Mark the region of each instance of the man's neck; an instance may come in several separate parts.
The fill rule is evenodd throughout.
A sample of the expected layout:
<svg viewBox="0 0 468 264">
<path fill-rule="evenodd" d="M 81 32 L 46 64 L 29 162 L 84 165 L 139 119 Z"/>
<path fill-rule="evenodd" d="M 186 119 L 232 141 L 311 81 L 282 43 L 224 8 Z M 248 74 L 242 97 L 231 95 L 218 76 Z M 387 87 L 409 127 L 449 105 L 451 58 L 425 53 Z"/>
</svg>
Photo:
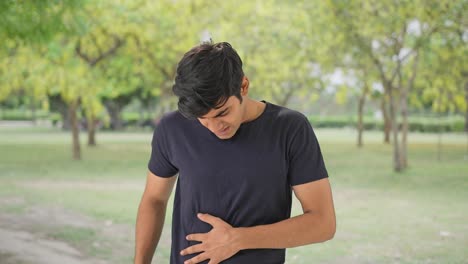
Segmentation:
<svg viewBox="0 0 468 264">
<path fill-rule="evenodd" d="M 266 105 L 265 103 L 253 100 L 249 98 L 246 98 L 246 118 L 245 118 L 243 123 L 252 121 L 256 119 L 264 112 Z"/>
</svg>

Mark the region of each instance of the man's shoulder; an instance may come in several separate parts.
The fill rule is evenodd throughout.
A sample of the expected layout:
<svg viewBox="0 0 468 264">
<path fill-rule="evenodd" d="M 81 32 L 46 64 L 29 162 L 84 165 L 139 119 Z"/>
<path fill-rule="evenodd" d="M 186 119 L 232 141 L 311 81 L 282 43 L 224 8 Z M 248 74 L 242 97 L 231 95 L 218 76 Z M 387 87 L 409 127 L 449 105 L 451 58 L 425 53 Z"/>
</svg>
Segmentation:
<svg viewBox="0 0 468 264">
<path fill-rule="evenodd" d="M 188 120 L 178 111 L 172 111 L 164 114 L 163 115 L 160 119 L 158 123 L 158 125 L 162 125 L 166 127 L 172 127 L 181 125 Z"/>
<path fill-rule="evenodd" d="M 283 124 L 301 124 L 308 123 L 309 121 L 307 117 L 302 113 L 296 110 L 291 109 L 286 107 L 273 104 L 269 104 L 271 105 L 270 109 L 270 113 L 272 114 L 275 119 L 276 122 L 279 122 Z"/>
</svg>

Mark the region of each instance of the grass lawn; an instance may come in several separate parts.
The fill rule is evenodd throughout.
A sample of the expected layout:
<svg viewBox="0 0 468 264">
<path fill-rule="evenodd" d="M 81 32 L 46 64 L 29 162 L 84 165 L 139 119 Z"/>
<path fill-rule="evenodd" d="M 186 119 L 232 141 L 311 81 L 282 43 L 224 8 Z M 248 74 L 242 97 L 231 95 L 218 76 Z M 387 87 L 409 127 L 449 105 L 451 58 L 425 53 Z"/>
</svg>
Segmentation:
<svg viewBox="0 0 468 264">
<path fill-rule="evenodd" d="M 364 136 L 365 147 L 358 149 L 355 145 L 355 132 L 351 130 L 316 129 L 330 177 L 337 216 L 337 232 L 334 239 L 325 243 L 290 249 L 287 254 L 287 263 L 468 263 L 468 169 L 467 136 L 463 134 L 443 134 L 441 160 L 437 160 L 437 134 L 409 134 L 409 169 L 402 173 L 393 173 L 392 168 L 392 147 L 381 143 L 381 132 L 366 132 Z M 83 227 L 64 228 L 64 224 L 58 224 L 57 229 L 43 231 L 43 235 L 66 241 L 87 254 L 118 263 L 129 263 L 133 255 L 133 230 L 137 208 L 144 186 L 146 166 L 150 151 L 151 132 L 143 133 L 101 133 L 97 135 L 98 146 L 92 149 L 83 144 L 83 161 L 71 161 L 70 134 L 44 128 L 0 128 L 0 201 L 10 201 L 21 198 L 21 203 L 0 202 L 0 213 L 15 214 L 19 217 L 33 207 L 60 207 L 90 218 L 97 223 L 126 227 L 117 238 L 102 233 L 100 224 Z M 170 244 L 170 218 L 173 209 L 169 208 L 161 242 L 155 256 L 157 263 L 168 263 Z M 300 214 L 300 205 L 294 203 L 293 214 Z M 37 232 L 41 232 L 41 226 L 37 226 Z M 97 249 L 95 244 L 104 245 Z"/>
</svg>

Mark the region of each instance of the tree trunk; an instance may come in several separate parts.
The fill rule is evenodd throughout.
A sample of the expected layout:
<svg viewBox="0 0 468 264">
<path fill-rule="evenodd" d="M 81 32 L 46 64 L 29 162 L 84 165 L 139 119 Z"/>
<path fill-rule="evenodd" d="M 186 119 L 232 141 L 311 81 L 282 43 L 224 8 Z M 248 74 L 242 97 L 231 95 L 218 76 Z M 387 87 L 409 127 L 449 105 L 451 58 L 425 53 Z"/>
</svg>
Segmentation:
<svg viewBox="0 0 468 264">
<path fill-rule="evenodd" d="M 391 121 L 387 110 L 387 96 L 385 93 L 381 100 L 381 109 L 384 121 L 384 143 L 390 144 Z"/>
<path fill-rule="evenodd" d="M 465 107 L 466 105 L 465 114 L 465 127 L 464 125 L 465 132 L 467 132 L 468 134 L 468 79 L 465 83 Z"/>
<path fill-rule="evenodd" d="M 137 125 L 141 127 L 142 126 L 143 126 L 146 121 L 145 116 L 145 110 L 143 106 L 141 105 L 139 108 L 139 119 L 137 123 Z"/>
<path fill-rule="evenodd" d="M 407 168 L 408 164 L 407 155 L 407 147 L 408 125 L 408 117 L 407 94 L 408 90 L 402 87 L 401 100 L 401 105 L 400 105 L 402 121 L 402 134 L 400 158 L 401 158 L 401 165 L 403 169 Z"/>
<path fill-rule="evenodd" d="M 273 93 L 272 95 L 274 100 L 278 105 L 285 106 L 288 104 L 291 98 L 294 93 L 296 87 L 293 85 L 295 84 L 287 83 L 285 87 L 279 91 Z"/>
<path fill-rule="evenodd" d="M 396 172 L 400 172 L 403 168 L 401 162 L 400 151 L 400 147 L 398 137 L 399 130 L 398 125 L 396 114 L 397 112 L 397 103 L 395 99 L 394 98 L 393 91 L 392 87 L 389 88 L 390 110 L 390 114 L 391 124 L 393 135 L 393 161 L 394 169 Z"/>
<path fill-rule="evenodd" d="M 291 98 L 294 93 L 294 90 L 291 86 L 290 90 L 288 90 L 282 99 L 280 103 L 280 105 L 286 107 L 289 102 Z"/>
<path fill-rule="evenodd" d="M 48 96 L 49 100 L 50 108 L 52 111 L 56 111 L 60 113 L 62 120 L 62 129 L 67 131 L 71 129 L 70 119 L 69 112 L 69 106 L 63 100 L 60 95 L 50 95 Z"/>
<path fill-rule="evenodd" d="M 69 131 L 71 130 L 71 122 L 69 114 L 69 111 L 62 111 L 64 112 L 60 112 L 62 119 L 62 130 Z"/>
<path fill-rule="evenodd" d="M 37 121 L 36 104 L 34 94 L 31 98 L 31 104 L 32 120 L 34 125 L 36 126 L 37 125 Z"/>
<path fill-rule="evenodd" d="M 401 154 L 401 160 L 402 158 L 401 164 L 403 169 L 408 167 L 407 148 L 407 140 L 409 127 L 408 122 L 408 92 L 412 89 L 417 73 L 419 58 L 419 52 L 417 52 L 413 60 L 412 68 L 412 72 L 410 77 L 406 86 L 403 83 L 402 79 L 401 72 L 398 74 L 400 82 L 401 96 L 401 104 L 400 109 L 401 107 L 402 125 L 402 131 Z"/>
<path fill-rule="evenodd" d="M 79 126 L 77 116 L 77 111 L 78 103 L 75 99 L 75 101 L 72 101 L 69 105 L 69 114 L 71 123 L 72 137 L 72 139 L 73 159 L 78 160 L 82 159 L 81 158 L 81 152 L 79 138 Z"/>
<path fill-rule="evenodd" d="M 365 86 L 361 95 L 359 99 L 358 106 L 358 120 L 357 127 L 358 131 L 357 146 L 362 148 L 363 144 L 362 136 L 364 128 L 363 121 L 363 114 L 366 96 L 367 94 L 367 86 Z"/>
<path fill-rule="evenodd" d="M 114 130 L 121 130 L 123 127 L 123 123 L 121 117 L 121 112 L 122 108 L 118 103 L 114 101 L 109 100 L 104 102 L 105 107 L 109 114 L 111 121 L 111 129 Z"/>
<path fill-rule="evenodd" d="M 466 150 L 465 159 L 467 159 L 468 157 L 468 72 L 464 72 L 464 75 L 466 80 L 464 89 L 465 91 L 465 123 L 464 128 L 467 138 Z"/>
<path fill-rule="evenodd" d="M 437 153 L 437 160 L 440 161 L 441 161 L 442 157 L 442 126 L 440 122 L 439 121 L 438 132 L 438 136 Z"/>
<path fill-rule="evenodd" d="M 88 146 L 96 146 L 95 131 L 96 133 L 96 119 L 94 115 L 95 114 L 93 114 L 88 117 L 87 125 L 88 137 Z"/>
</svg>

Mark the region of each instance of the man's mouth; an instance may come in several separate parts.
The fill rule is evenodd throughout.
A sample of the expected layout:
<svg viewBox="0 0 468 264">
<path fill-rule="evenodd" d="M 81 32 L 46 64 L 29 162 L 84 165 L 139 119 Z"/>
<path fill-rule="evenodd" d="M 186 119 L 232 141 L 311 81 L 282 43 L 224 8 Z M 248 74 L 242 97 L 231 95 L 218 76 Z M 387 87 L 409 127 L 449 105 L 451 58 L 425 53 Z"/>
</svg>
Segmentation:
<svg viewBox="0 0 468 264">
<path fill-rule="evenodd" d="M 221 130 L 217 132 L 217 134 L 221 134 L 222 135 L 227 133 L 229 129 L 229 126 L 227 126 Z"/>
</svg>

